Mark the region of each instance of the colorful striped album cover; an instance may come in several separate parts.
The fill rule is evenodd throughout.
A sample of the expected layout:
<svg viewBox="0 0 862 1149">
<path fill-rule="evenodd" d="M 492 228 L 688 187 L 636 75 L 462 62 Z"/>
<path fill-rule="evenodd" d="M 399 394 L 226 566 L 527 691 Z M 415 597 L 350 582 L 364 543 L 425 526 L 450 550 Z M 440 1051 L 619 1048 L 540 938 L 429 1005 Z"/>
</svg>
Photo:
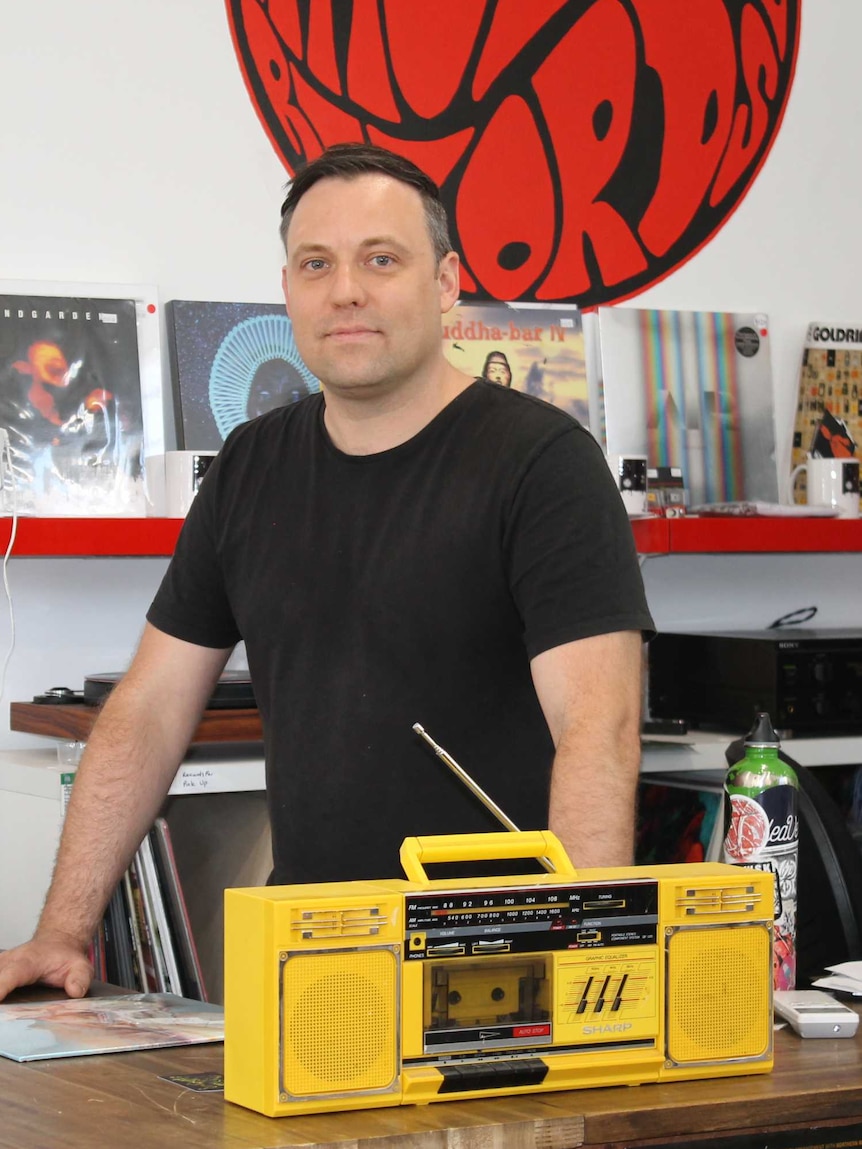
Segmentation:
<svg viewBox="0 0 862 1149">
<path fill-rule="evenodd" d="M 652 310 L 604 307 L 598 310 L 598 335 L 600 351 L 599 424 L 607 452 L 647 454 L 649 467 L 674 466 L 682 468 L 690 505 L 744 500 L 779 501 L 779 485 L 775 448 L 773 388 L 768 321 L 764 314 Z"/>
</svg>

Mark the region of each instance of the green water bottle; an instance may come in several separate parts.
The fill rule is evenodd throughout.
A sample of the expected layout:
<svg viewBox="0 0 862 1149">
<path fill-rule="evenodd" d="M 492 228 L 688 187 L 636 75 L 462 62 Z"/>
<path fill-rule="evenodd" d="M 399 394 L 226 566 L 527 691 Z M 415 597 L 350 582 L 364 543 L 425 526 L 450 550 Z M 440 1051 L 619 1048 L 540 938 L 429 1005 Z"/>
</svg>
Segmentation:
<svg viewBox="0 0 862 1149">
<path fill-rule="evenodd" d="M 723 860 L 732 864 L 773 872 L 775 882 L 773 970 L 775 989 L 795 989 L 795 947 L 798 855 L 798 781 L 794 769 L 779 757 L 780 744 L 768 714 L 762 711 L 745 740 L 745 756 L 729 769 L 725 781 L 725 830 Z"/>
</svg>

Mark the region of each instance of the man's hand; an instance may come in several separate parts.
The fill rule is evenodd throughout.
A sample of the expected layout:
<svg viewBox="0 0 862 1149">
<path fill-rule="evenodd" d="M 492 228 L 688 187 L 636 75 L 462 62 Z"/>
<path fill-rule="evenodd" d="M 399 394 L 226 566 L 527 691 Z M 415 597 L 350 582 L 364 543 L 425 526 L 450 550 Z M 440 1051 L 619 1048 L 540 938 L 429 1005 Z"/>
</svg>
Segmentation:
<svg viewBox="0 0 862 1149">
<path fill-rule="evenodd" d="M 93 968 L 86 956 L 86 951 L 73 938 L 60 933 L 42 932 L 36 934 L 32 940 L 6 952 L 0 953 L 0 1002 L 16 988 L 37 982 L 62 989 L 70 997 L 79 998 L 86 995 L 93 977 Z"/>
</svg>

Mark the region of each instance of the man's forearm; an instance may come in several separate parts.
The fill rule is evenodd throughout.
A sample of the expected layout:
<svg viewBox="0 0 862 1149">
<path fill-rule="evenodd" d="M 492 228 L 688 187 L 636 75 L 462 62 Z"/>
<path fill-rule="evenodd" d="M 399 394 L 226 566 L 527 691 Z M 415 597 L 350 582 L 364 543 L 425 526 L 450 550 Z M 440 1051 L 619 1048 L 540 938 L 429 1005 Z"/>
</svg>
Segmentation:
<svg viewBox="0 0 862 1149">
<path fill-rule="evenodd" d="M 631 864 L 633 852 L 636 792 L 640 761 L 641 666 L 642 656 L 640 632 L 622 631 L 589 637 L 547 650 L 533 659 L 531 667 L 537 692 L 556 750 L 550 789 L 549 827 L 561 839 L 574 865 L 579 868 Z"/>
<path fill-rule="evenodd" d="M 92 936 L 114 888 L 160 808 L 185 749 L 184 736 L 165 729 L 165 723 L 138 700 L 128 697 L 119 686 L 95 725 L 72 789 L 52 882 L 36 933 L 61 933 L 83 947 Z"/>
<path fill-rule="evenodd" d="M 84 996 L 92 979 L 92 967 L 86 957 L 87 948 L 112 892 L 157 813 L 230 650 L 201 647 L 170 636 L 147 624 L 132 665 L 111 695 L 93 729 L 71 795 L 51 887 L 34 938 L 0 955 L 0 1000 L 17 987 L 41 981 L 74 997 Z"/>
<path fill-rule="evenodd" d="M 596 740 L 588 730 L 579 735 L 569 734 L 560 741 L 555 758 L 551 788 L 549 827 L 561 840 L 574 865 L 579 869 L 600 866 L 631 865 L 633 858 L 637 784 L 641 754 L 639 734 L 630 729 L 615 737 Z"/>
</svg>

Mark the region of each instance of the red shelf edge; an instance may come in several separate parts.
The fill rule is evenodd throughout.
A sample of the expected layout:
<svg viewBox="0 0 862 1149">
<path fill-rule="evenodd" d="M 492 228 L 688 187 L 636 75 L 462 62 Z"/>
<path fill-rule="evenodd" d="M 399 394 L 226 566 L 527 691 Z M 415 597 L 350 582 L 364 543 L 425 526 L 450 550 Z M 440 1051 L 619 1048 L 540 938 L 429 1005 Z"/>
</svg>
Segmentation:
<svg viewBox="0 0 862 1149">
<path fill-rule="evenodd" d="M 119 557 L 170 556 L 173 552 L 182 523 L 181 519 L 145 518 L 57 518 L 21 517 L 18 521 L 12 556 L 91 557 L 106 556 Z M 0 546 L 5 550 L 11 533 L 11 519 L 5 518 L 0 521 Z"/>
<path fill-rule="evenodd" d="M 665 518 L 654 516 L 638 519 L 632 519 L 631 524 L 637 549 L 640 554 L 665 554 L 669 552 L 670 546 L 670 531 L 671 521 Z"/>
<path fill-rule="evenodd" d="M 862 520 L 774 518 L 700 518 L 695 516 L 667 519 L 655 516 L 631 521 L 637 551 L 644 555 L 728 553 L 833 553 L 862 552 Z M 144 518 L 49 518 L 23 517 L 19 518 L 13 556 L 24 557 L 159 557 L 172 555 L 183 519 Z M 0 519 L 0 548 L 5 549 L 9 540 L 11 519 Z"/>
<path fill-rule="evenodd" d="M 802 519 L 789 517 L 717 518 L 689 516 L 670 521 L 669 552 L 673 554 L 741 553 L 842 553 L 862 551 L 862 520 L 819 518 Z"/>
</svg>

